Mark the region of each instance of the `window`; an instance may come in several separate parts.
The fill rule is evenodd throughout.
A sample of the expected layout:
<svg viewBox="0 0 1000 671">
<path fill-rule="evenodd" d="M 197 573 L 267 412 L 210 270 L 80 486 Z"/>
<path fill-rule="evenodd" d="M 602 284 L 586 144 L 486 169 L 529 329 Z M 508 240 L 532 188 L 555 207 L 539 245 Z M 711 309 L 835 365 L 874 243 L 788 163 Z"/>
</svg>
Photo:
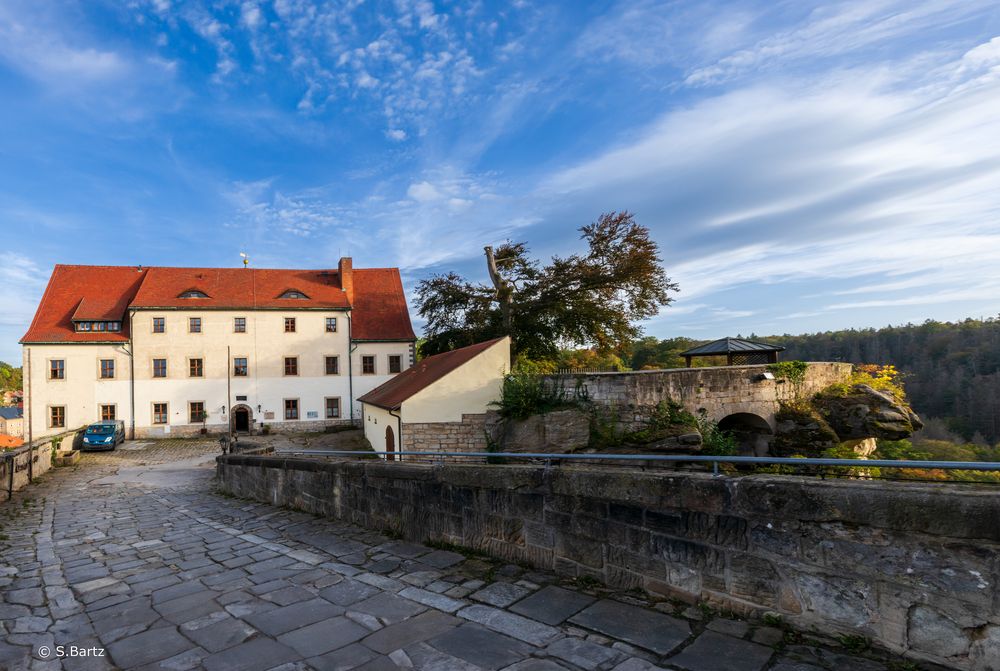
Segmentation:
<svg viewBox="0 0 1000 671">
<path fill-rule="evenodd" d="M 55 380 L 61 380 L 65 378 L 65 364 L 64 360 L 58 359 L 50 360 L 50 379 Z"/>
<path fill-rule="evenodd" d="M 234 320 L 234 333 L 246 333 L 246 317 L 235 317 Z"/>
<path fill-rule="evenodd" d="M 152 318 L 152 329 L 153 333 L 165 333 L 165 318 L 160 317 Z"/>
<path fill-rule="evenodd" d="M 299 417 L 299 404 L 298 399 L 284 399 L 284 416 L 285 420 L 297 420 Z"/>
<path fill-rule="evenodd" d="M 292 289 L 289 289 L 280 295 L 280 298 L 285 299 L 295 299 L 302 300 L 309 299 L 307 295 L 300 291 Z"/>
<path fill-rule="evenodd" d="M 340 417 L 340 398 L 325 398 L 326 418 L 329 419 L 335 419 Z"/>
<path fill-rule="evenodd" d="M 339 375 L 339 356 L 325 356 L 325 375 Z"/>
<path fill-rule="evenodd" d="M 235 357 L 233 363 L 234 367 L 234 371 L 233 373 L 234 377 L 244 377 L 248 376 L 248 359 L 244 357 Z"/>
<path fill-rule="evenodd" d="M 298 375 L 298 361 L 297 357 L 284 357 L 284 374 L 287 376 L 293 376 Z"/>
<path fill-rule="evenodd" d="M 113 379 L 115 376 L 115 361 L 112 359 L 100 359 L 100 379 Z"/>
<path fill-rule="evenodd" d="M 285 317 L 284 320 L 284 331 L 287 333 L 292 333 L 296 331 L 296 318 L 289 318 Z"/>
<path fill-rule="evenodd" d="M 189 320 L 189 333 L 202 333 L 202 322 L 201 318 L 191 317 Z"/>
<path fill-rule="evenodd" d="M 208 418 L 205 412 L 205 407 L 204 402 L 189 402 L 189 423 L 196 423 L 201 422 Z"/>
<path fill-rule="evenodd" d="M 110 332 L 117 332 L 121 330 L 121 322 L 117 321 L 102 322 L 75 322 L 74 327 L 77 332 L 107 331 Z"/>
<path fill-rule="evenodd" d="M 375 357 L 370 355 L 366 356 L 362 356 L 362 374 L 368 375 L 372 375 L 376 373 L 375 362 Z"/>
<path fill-rule="evenodd" d="M 203 377 L 203 359 L 199 358 L 193 358 L 189 360 L 189 377 Z"/>
<path fill-rule="evenodd" d="M 201 291 L 194 289 L 184 291 L 179 297 L 183 299 L 201 299 L 208 298 L 208 295 Z"/>
<path fill-rule="evenodd" d="M 112 421 L 116 420 L 116 406 L 112 404 L 106 404 L 100 406 L 100 421 Z"/>
<path fill-rule="evenodd" d="M 335 333 L 337 330 L 337 318 L 333 317 L 328 317 L 325 321 L 325 329 L 327 333 Z"/>
<path fill-rule="evenodd" d="M 390 355 L 388 360 L 389 366 L 389 373 L 393 374 L 401 372 L 401 365 L 402 359 L 401 355 Z"/>
<path fill-rule="evenodd" d="M 153 424 L 168 424 L 168 403 L 153 403 L 153 416 L 152 420 Z"/>
<path fill-rule="evenodd" d="M 50 428 L 61 428 L 65 427 L 65 406 L 50 406 Z"/>
<path fill-rule="evenodd" d="M 167 378 L 167 359 L 153 359 L 153 378 Z"/>
</svg>

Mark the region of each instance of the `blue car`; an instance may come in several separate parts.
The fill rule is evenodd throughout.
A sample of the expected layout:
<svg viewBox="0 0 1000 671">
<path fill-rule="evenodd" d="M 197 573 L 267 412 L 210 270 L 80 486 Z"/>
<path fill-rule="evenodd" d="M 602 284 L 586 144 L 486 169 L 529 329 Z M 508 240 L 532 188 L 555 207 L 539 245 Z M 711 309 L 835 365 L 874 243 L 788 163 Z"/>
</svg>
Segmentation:
<svg viewBox="0 0 1000 671">
<path fill-rule="evenodd" d="M 82 445 L 82 450 L 114 450 L 117 445 L 125 440 L 124 422 L 119 420 L 97 422 L 88 426 L 83 436 Z"/>
</svg>

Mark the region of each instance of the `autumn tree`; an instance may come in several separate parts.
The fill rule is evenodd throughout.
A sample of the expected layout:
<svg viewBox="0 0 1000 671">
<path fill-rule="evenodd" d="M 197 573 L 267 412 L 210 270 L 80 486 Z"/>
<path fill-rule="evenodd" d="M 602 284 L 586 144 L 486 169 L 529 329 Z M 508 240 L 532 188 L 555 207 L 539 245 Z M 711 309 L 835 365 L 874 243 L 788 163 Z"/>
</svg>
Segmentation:
<svg viewBox="0 0 1000 671">
<path fill-rule="evenodd" d="M 657 244 L 650 239 L 648 229 L 636 223 L 633 214 L 612 212 L 579 230 L 589 249 L 586 253 L 553 258 L 546 266 L 531 258 L 525 242 L 509 242 L 485 249 L 490 284 L 474 282 L 453 273 L 435 276 L 420 282 L 416 291 L 417 312 L 426 322 L 422 352 L 428 356 L 503 335 L 511 335 L 515 355 L 539 359 L 556 357 L 560 346 L 584 346 L 602 352 L 623 351 L 642 333 L 638 321 L 652 317 L 673 300 L 669 294 L 677 289 L 664 272 Z"/>
</svg>

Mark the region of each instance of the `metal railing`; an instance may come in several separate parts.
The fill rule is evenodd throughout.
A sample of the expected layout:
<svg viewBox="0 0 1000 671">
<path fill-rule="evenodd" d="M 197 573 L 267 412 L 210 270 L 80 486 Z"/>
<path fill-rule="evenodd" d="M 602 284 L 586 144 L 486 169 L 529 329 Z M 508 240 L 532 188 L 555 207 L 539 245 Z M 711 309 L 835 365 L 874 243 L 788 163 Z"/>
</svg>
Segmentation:
<svg viewBox="0 0 1000 671">
<path fill-rule="evenodd" d="M 464 458 L 485 459 L 495 459 L 542 460 L 548 466 L 561 461 L 584 461 L 663 462 L 699 464 L 711 464 L 714 475 L 720 475 L 719 464 L 769 466 L 773 465 L 807 467 L 838 467 L 855 469 L 876 468 L 985 471 L 1000 471 L 1000 462 L 975 462 L 860 459 L 764 457 L 738 456 L 692 455 L 574 453 L 570 454 L 540 453 L 402 451 L 389 453 L 379 452 L 314 450 L 291 450 L 275 452 L 274 456 L 301 456 L 350 457 L 359 458 L 418 457 L 432 461 L 441 461 Z"/>
</svg>

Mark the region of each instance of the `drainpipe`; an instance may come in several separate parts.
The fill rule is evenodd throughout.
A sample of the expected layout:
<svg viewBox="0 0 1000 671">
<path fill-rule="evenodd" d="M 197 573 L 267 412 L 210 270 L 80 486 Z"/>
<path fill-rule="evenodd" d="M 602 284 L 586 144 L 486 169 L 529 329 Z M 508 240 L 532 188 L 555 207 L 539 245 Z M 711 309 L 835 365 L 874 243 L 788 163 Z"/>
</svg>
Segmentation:
<svg viewBox="0 0 1000 671">
<path fill-rule="evenodd" d="M 32 419 L 32 410 L 31 393 L 32 389 L 31 374 L 31 349 L 29 347 L 25 349 L 25 364 L 27 375 L 26 377 L 22 375 L 23 380 L 27 380 L 27 406 L 26 419 L 28 426 L 28 444 L 31 445 L 33 441 Z"/>
<path fill-rule="evenodd" d="M 352 329 L 352 321 L 351 312 L 347 311 L 348 333 L 348 360 L 349 394 L 349 407 L 351 414 L 352 425 L 355 418 L 353 391 L 353 358 L 352 354 L 355 349 L 353 342 Z"/>
<path fill-rule="evenodd" d="M 130 375 L 129 379 L 130 385 L 130 439 L 135 441 L 135 393 L 134 370 L 134 310 L 129 310 L 129 347 L 128 354 L 130 358 Z"/>
<path fill-rule="evenodd" d="M 403 436 L 402 431 L 401 416 L 396 414 L 392 410 L 388 410 L 389 415 L 395 417 L 397 420 L 397 431 L 398 439 L 397 452 L 403 451 Z"/>
</svg>

